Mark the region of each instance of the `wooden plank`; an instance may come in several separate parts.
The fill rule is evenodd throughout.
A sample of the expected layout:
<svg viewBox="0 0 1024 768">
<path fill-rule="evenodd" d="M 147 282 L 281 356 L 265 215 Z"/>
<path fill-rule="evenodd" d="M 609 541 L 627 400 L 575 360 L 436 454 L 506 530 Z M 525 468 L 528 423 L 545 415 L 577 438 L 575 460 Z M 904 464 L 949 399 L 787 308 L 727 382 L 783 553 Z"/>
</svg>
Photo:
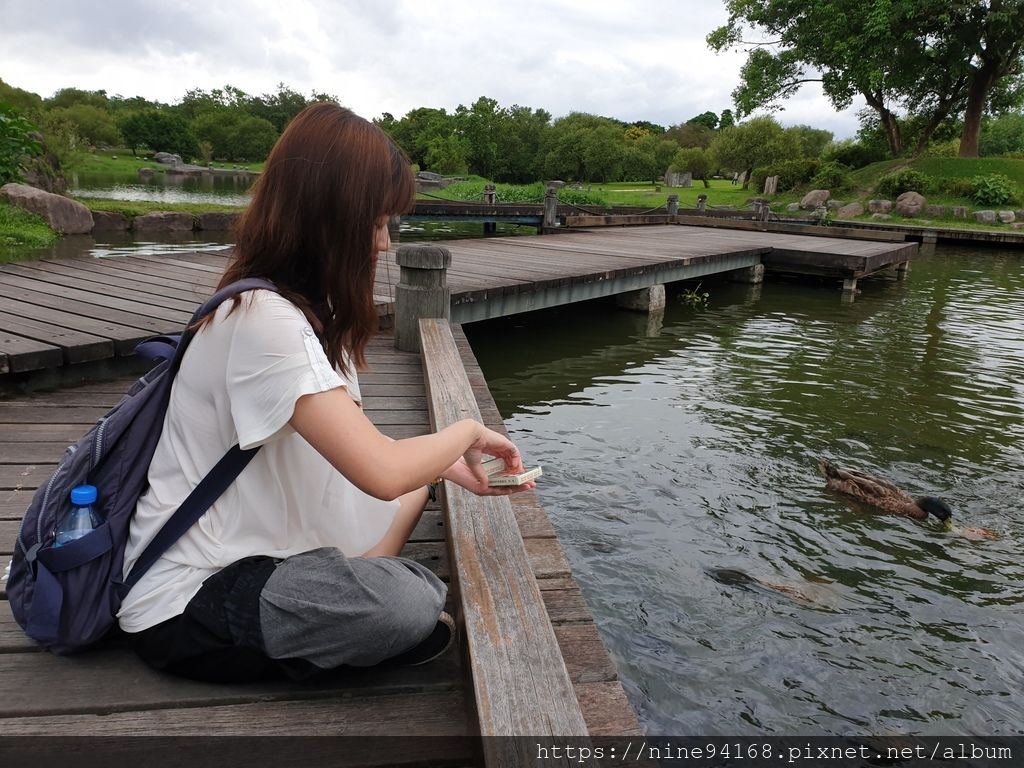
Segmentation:
<svg viewBox="0 0 1024 768">
<path fill-rule="evenodd" d="M 0 312 L 0 346 L 8 355 L 12 353 L 2 337 L 8 333 L 31 339 L 60 349 L 62 353 L 62 364 L 71 364 L 106 358 L 114 356 L 114 345 L 109 339 L 74 329 L 56 327 L 51 323 L 47 323 L 5 312 Z"/>
<path fill-rule="evenodd" d="M 70 329 L 112 340 L 115 349 L 118 354 L 132 354 L 135 344 L 153 334 L 139 328 L 75 313 L 64 311 L 58 308 L 59 302 L 54 303 L 53 307 L 43 307 L 23 301 L 13 300 L 0 295 L 0 311 L 7 314 L 53 326 L 55 330 Z"/>
<path fill-rule="evenodd" d="M 196 302 L 191 299 L 181 299 L 171 296 L 166 292 L 143 292 L 139 290 L 137 284 L 110 276 L 90 280 L 89 273 L 69 275 L 52 269 L 38 268 L 33 264 L 7 264 L 2 269 L 4 274 L 12 274 L 58 287 L 100 293 L 105 296 L 123 299 L 151 306 L 176 309 L 190 313 L 194 311 Z"/>
<path fill-rule="evenodd" d="M 6 289 L 19 289 L 25 292 L 41 293 L 51 297 L 57 297 L 81 302 L 103 308 L 119 310 L 159 319 L 175 324 L 184 325 L 191 317 L 191 311 L 167 308 L 149 302 L 120 298 L 103 293 L 97 293 L 93 291 L 59 285 L 52 282 L 20 277 L 9 270 L 4 271 L 0 267 L 0 282 Z"/>
<path fill-rule="evenodd" d="M 632 708 L 619 682 L 615 681 L 578 683 L 575 688 L 590 735 L 614 737 L 631 736 L 642 736 L 643 732 L 632 713 Z M 656 763 L 643 763 L 649 765 L 656 765 Z"/>
<path fill-rule="evenodd" d="M 544 589 L 543 584 L 539 584 L 548 615 L 553 625 L 573 623 L 585 623 L 593 621 L 591 613 L 579 588 L 575 586 L 563 589 Z"/>
<path fill-rule="evenodd" d="M 616 670 L 602 642 L 596 626 L 593 622 L 575 624 L 560 624 L 553 627 L 568 671 L 573 683 L 600 682 L 617 680 Z"/>
<path fill-rule="evenodd" d="M 586 726 L 551 624 L 548 617 L 507 497 L 478 497 L 446 481 L 450 545 L 455 565 L 480 730 L 483 736 L 534 735 L 586 735 Z M 446 320 L 421 320 L 420 324 L 422 353 L 433 427 L 439 430 L 463 418 L 479 418 L 479 412 Z M 485 759 L 490 764 L 515 756 L 485 748 Z"/>
<path fill-rule="evenodd" d="M 5 357 L 7 371 L 14 372 L 28 371 L 60 366 L 63 360 L 63 353 L 61 349 L 55 346 L 22 336 L 6 328 L 0 327 L 0 347 Z"/>
<path fill-rule="evenodd" d="M 166 332 L 184 325 L 188 318 L 174 322 L 164 319 L 155 318 L 148 314 L 143 314 L 106 307 L 90 302 L 71 299 L 39 291 L 11 285 L 5 282 L 0 282 L 0 296 L 9 299 L 101 321 L 108 323 L 150 332 L 139 337 Z M 84 325 L 81 330 L 88 330 Z"/>
<path fill-rule="evenodd" d="M 147 293 L 160 292 L 198 304 L 212 293 L 206 285 L 198 286 L 195 282 L 174 280 L 148 271 L 134 271 L 126 269 L 118 259 L 91 259 L 86 261 L 81 260 L 70 262 L 59 260 L 44 260 L 37 262 L 28 262 L 32 267 L 49 271 L 58 271 L 65 274 L 77 274 L 94 281 L 116 280 L 121 284 L 135 284 L 139 291 Z"/>
<path fill-rule="evenodd" d="M 251 703 L 92 714 L 2 718 L 0 725 L 5 736 L 164 736 L 390 736 L 422 736 L 445 737 L 423 740 L 424 753 L 397 739 L 393 749 L 386 749 L 386 741 L 369 744 L 376 753 L 338 755 L 337 745 L 332 745 L 330 765 L 365 765 L 368 757 L 387 758 L 377 765 L 434 764 L 436 760 L 468 760 L 471 756 L 468 741 L 455 738 L 470 735 L 463 693 L 455 689 L 414 693 Z M 306 750 L 316 751 L 315 739 L 301 748 L 307 765 L 319 765 Z M 260 746 L 260 764 L 278 764 L 276 760 L 271 763 Z M 253 750 L 250 741 L 244 748 Z M 194 765 L 190 760 L 180 765 Z M 354 762 L 337 762 L 338 758 Z"/>
<path fill-rule="evenodd" d="M 198 682 L 159 673 L 149 668 L 125 647 L 106 647 L 68 658 L 46 653 L 9 653 L 0 655 L 0 727 L 2 731 L 5 718 L 119 712 L 172 708 L 355 695 L 369 690 L 377 695 L 420 692 L 428 690 L 455 690 L 459 688 L 460 663 L 458 654 L 448 654 L 434 662 L 416 667 L 386 668 L 382 666 L 364 669 L 346 668 L 317 681 L 298 686 L 291 681 L 271 681 L 241 686 Z M 59 684 L 40 684 L 40 681 L 59 681 Z"/>
<path fill-rule="evenodd" d="M 0 490 L 13 490 L 35 488 L 48 479 L 57 465 L 52 464 L 0 465 Z"/>
</svg>

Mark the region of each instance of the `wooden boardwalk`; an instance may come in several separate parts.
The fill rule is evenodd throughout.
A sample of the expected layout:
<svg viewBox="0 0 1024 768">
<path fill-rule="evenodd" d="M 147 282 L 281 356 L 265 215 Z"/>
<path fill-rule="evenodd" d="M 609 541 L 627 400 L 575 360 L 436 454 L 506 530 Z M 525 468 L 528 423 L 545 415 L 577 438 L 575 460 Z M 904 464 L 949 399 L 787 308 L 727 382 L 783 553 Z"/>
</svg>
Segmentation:
<svg viewBox="0 0 1024 768">
<path fill-rule="evenodd" d="M 281 682 L 241 686 L 213 685 L 177 679 L 149 670 L 121 643 L 74 658 L 61 658 L 39 651 L 14 622 L 5 598 L 0 606 L 0 732 L 6 735 L 297 735 L 476 736 L 481 707 L 466 646 L 438 661 L 416 668 L 347 671 L 310 685 Z M 622 736 L 641 733 L 579 588 L 574 582 L 552 526 L 533 491 L 512 497 L 515 522 L 589 734 Z M 124 378 L 0 401 L 0 560 L 8 560 L 23 513 L 35 488 L 53 469 L 64 447 L 75 439 L 121 396 L 130 379 Z M 382 431 L 396 439 L 425 433 L 431 430 L 422 363 L 418 355 L 395 351 L 387 333 L 375 339 L 368 355 L 371 371 L 359 374 L 365 410 Z M 429 506 L 403 554 L 427 565 L 444 580 L 451 580 L 446 519 L 438 505 Z M 380 765 L 479 764 L 472 739 L 433 740 L 413 753 L 396 741 L 393 752 L 374 755 Z M 483 419 L 492 429 L 505 430 L 465 336 L 455 327 L 454 341 Z"/>
<path fill-rule="evenodd" d="M 621 293 L 653 285 L 736 270 L 763 263 L 771 269 L 819 273 L 841 278 L 857 278 L 911 259 L 917 244 L 690 226 L 656 226 L 581 230 L 540 237 L 514 237 L 444 242 L 453 255 L 447 277 L 452 295 L 452 322 L 458 324 Z M 211 293 L 229 257 L 223 251 L 165 256 L 138 255 L 113 259 L 82 257 L 0 265 L 0 374 L 25 372 L 131 355 L 136 343 L 149 336 L 180 329 L 199 301 Z M 392 314 L 393 288 L 400 276 L 392 253 L 378 264 L 375 294 L 381 315 Z"/>
</svg>

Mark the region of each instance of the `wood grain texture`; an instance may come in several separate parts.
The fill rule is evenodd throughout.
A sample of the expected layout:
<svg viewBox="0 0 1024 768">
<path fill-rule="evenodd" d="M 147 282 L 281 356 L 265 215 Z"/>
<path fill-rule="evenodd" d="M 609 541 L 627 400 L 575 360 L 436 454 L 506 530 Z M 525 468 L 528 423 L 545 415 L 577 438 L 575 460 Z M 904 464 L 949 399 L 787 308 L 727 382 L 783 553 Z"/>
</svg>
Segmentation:
<svg viewBox="0 0 1024 768">
<path fill-rule="evenodd" d="M 449 539 L 456 570 L 481 735 L 586 735 L 586 725 L 540 593 L 509 500 L 504 497 L 477 497 L 446 481 Z M 438 430 L 465 418 L 479 419 L 479 412 L 447 321 L 420 320 L 421 344 L 433 427 Z"/>
</svg>

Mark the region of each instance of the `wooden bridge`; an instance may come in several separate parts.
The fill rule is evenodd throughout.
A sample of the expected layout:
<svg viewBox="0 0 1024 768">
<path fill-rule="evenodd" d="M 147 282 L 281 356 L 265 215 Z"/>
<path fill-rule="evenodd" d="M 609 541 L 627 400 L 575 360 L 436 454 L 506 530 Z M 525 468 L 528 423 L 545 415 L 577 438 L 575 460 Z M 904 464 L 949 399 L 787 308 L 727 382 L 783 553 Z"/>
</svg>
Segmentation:
<svg viewBox="0 0 1024 768">
<path fill-rule="evenodd" d="M 610 226 L 566 232 L 556 236 L 492 238 L 446 242 L 453 258 L 446 277 L 451 293 L 451 321 L 458 324 L 639 290 L 651 286 L 716 274 L 752 270 L 744 279 L 756 280 L 763 269 L 832 277 L 852 294 L 859 279 L 884 269 L 907 264 L 918 248 L 898 235 L 867 233 L 872 239 L 852 239 L 823 227 L 819 237 L 749 222 L 747 230 L 701 222 L 700 226 L 669 224 L 635 227 Z M 52 369 L 132 355 L 136 343 L 149 336 L 173 330 L 186 323 L 198 302 L 211 293 L 229 257 L 222 252 L 161 256 L 130 256 L 116 259 L 62 258 L 0 266 L 0 374 Z M 375 293 L 381 315 L 390 317 L 398 272 L 393 253 L 378 263 Z"/>
</svg>

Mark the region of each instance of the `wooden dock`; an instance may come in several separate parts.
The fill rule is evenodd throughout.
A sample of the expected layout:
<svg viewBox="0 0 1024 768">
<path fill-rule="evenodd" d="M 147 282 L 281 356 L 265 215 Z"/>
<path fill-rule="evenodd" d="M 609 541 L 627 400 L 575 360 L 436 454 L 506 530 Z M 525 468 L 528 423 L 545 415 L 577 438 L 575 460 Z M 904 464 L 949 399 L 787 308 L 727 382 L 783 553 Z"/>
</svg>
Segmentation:
<svg viewBox="0 0 1024 768">
<path fill-rule="evenodd" d="M 451 292 L 451 322 L 459 324 L 627 292 L 651 286 L 765 265 L 766 269 L 824 275 L 850 283 L 880 270 L 906 263 L 916 253 L 917 245 L 893 238 L 864 240 L 723 227 L 667 224 L 650 226 L 583 229 L 542 237 L 512 237 L 444 242 L 453 257 L 446 276 Z M 135 344 L 151 335 L 179 329 L 199 302 L 211 293 L 229 257 L 223 251 L 165 256 L 138 255 L 113 259 L 82 257 L 0 265 L 0 374 L 36 371 L 132 355 Z M 399 272 L 392 253 L 379 261 L 374 293 L 382 316 L 390 315 Z"/>
<path fill-rule="evenodd" d="M 403 554 L 423 563 L 451 584 L 449 607 L 461 624 L 460 650 L 424 667 L 341 671 L 313 684 L 279 682 L 241 686 L 203 684 L 162 675 L 143 666 L 122 642 L 70 659 L 39 651 L 14 622 L 5 594 L 0 594 L 0 733 L 7 735 L 356 735 L 445 737 L 409 746 L 401 740 L 373 742 L 374 749 L 351 761 L 352 765 L 500 765 L 512 763 L 488 752 L 495 744 L 476 739 L 481 734 L 635 735 L 641 733 L 582 595 L 573 579 L 550 522 L 534 492 L 483 500 L 469 508 L 462 490 L 446 483 L 445 508 L 429 505 Z M 490 428 L 505 430 L 472 351 L 460 330 L 435 320 L 425 339 L 427 368 L 417 354 L 397 352 L 388 333 L 375 338 L 368 355 L 371 371 L 359 374 L 366 412 L 382 431 L 395 438 L 424 434 L 475 407 Z M 77 439 L 119 397 L 131 379 L 124 378 L 0 401 L 0 560 L 8 560 L 21 517 L 36 487 L 51 473 L 65 445 Z M 547 709 L 530 706 L 539 699 Z"/>
</svg>

